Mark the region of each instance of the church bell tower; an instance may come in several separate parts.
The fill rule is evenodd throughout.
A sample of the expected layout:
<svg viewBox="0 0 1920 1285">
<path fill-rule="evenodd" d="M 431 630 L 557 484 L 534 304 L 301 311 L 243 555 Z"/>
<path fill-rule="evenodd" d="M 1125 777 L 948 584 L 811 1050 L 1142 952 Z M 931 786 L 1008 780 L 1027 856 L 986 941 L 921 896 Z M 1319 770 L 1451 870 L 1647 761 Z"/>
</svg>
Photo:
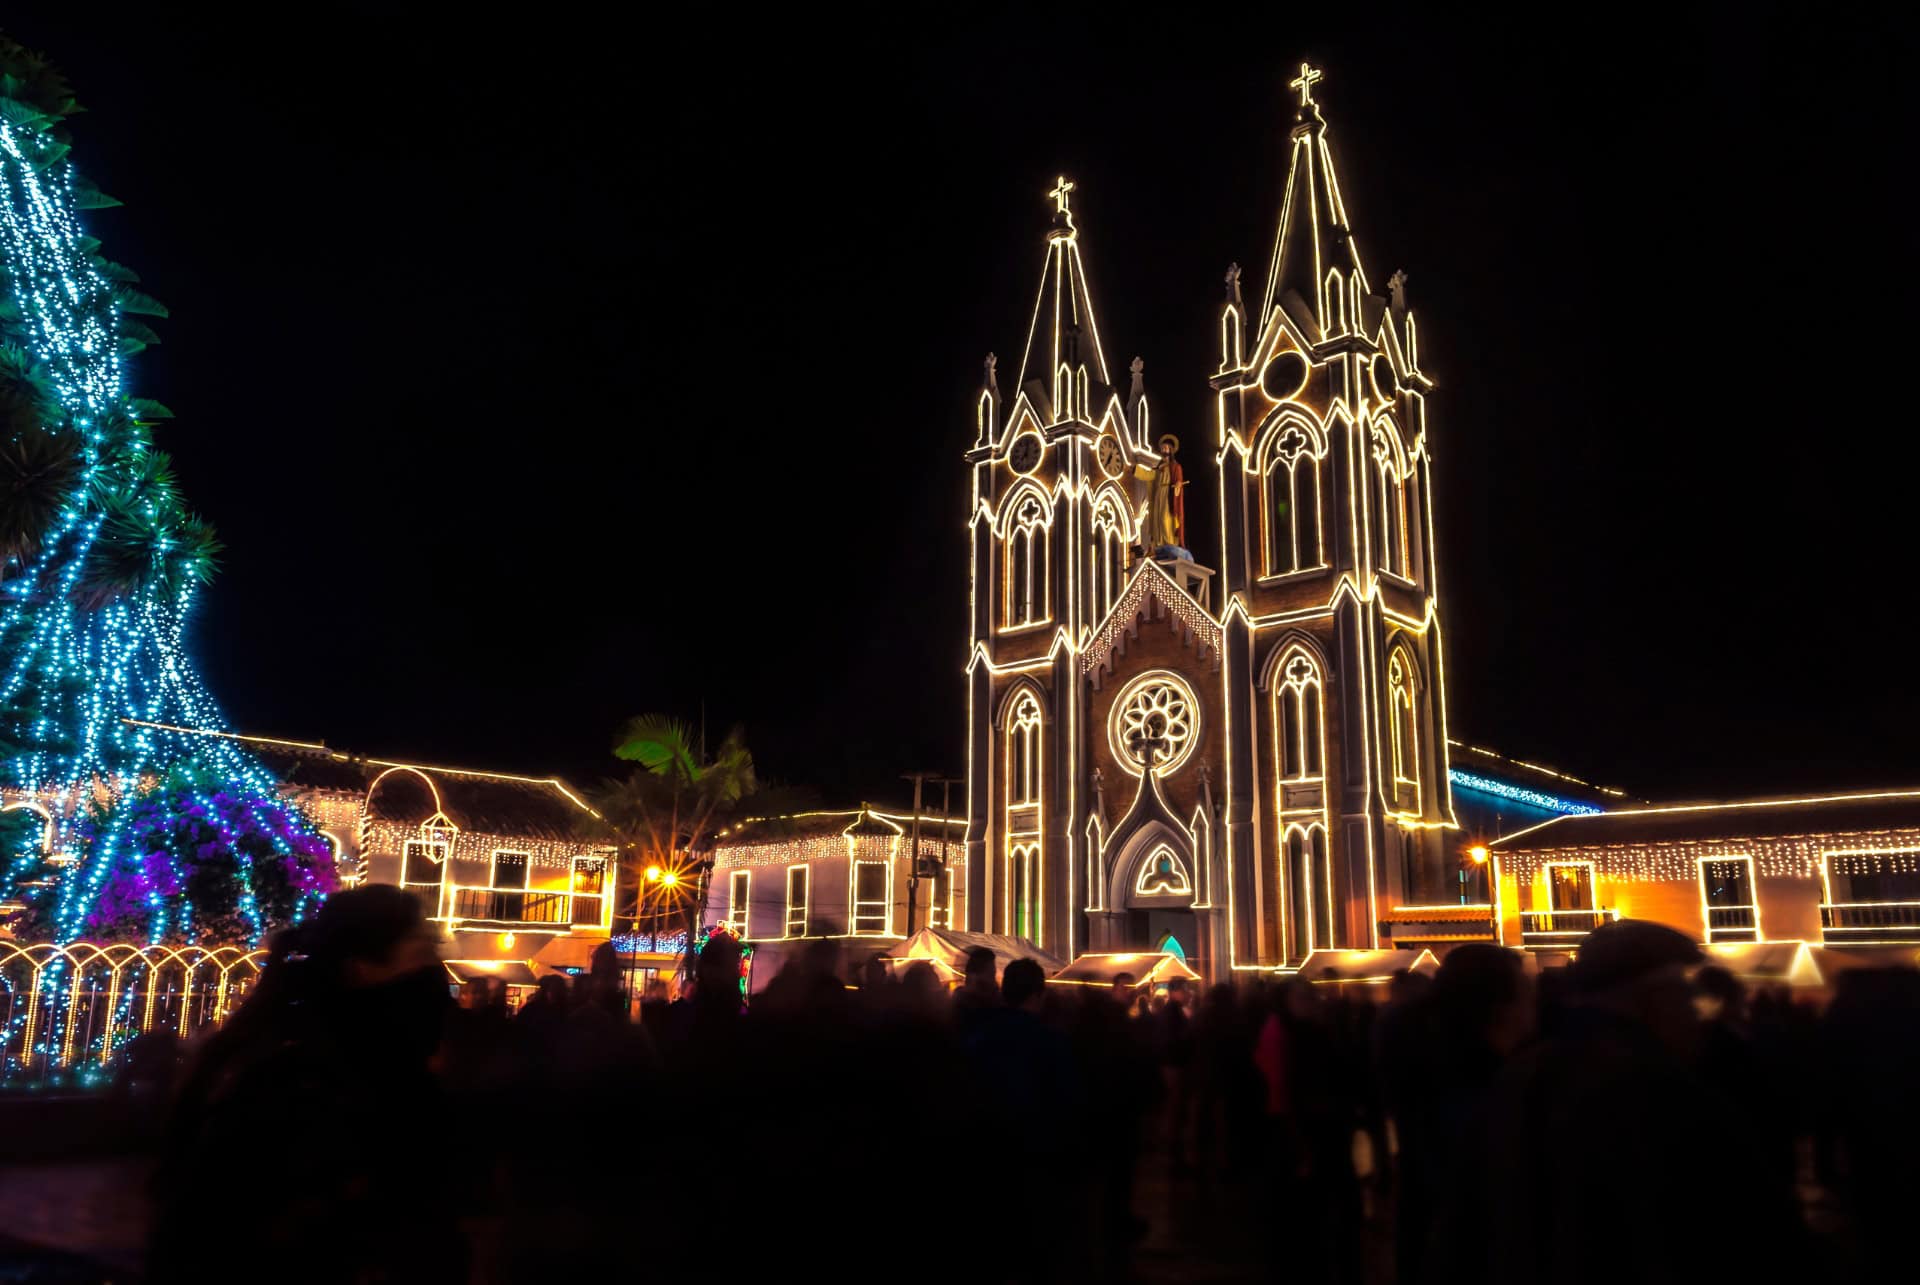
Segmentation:
<svg viewBox="0 0 1920 1285">
<path fill-rule="evenodd" d="M 1140 359 L 1119 391 L 1094 313 L 1070 181 L 1054 184 L 1040 290 L 1016 377 L 1003 393 L 997 359 L 987 358 L 967 463 L 972 472 L 966 928 L 1022 937 L 1067 960 L 1087 951 L 1173 950 L 1216 979 L 1240 970 L 1311 967 L 1314 953 L 1387 946 L 1397 908 L 1440 896 L 1454 824 L 1447 771 L 1444 677 L 1432 535 L 1428 393 L 1401 273 L 1376 294 L 1342 202 L 1313 67 L 1301 66 L 1271 257 L 1257 309 L 1248 302 L 1237 265 L 1226 273 L 1219 310 L 1212 425 L 1153 424 Z M 1182 504 L 1218 498 L 1221 541 L 1217 568 L 1199 564 L 1181 527 Z M 1178 458 L 1180 428 L 1216 474 L 1188 494 Z"/>
</svg>

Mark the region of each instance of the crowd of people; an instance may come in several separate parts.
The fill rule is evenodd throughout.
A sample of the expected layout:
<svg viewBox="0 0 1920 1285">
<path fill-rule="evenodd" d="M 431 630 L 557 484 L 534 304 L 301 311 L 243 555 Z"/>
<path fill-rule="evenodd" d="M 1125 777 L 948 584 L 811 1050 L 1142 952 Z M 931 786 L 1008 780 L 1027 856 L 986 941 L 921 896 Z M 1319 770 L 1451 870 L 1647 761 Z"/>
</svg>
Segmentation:
<svg viewBox="0 0 1920 1285">
<path fill-rule="evenodd" d="M 497 980 L 476 978 L 454 1000 L 427 920 L 407 893 L 377 886 L 334 896 L 315 919 L 278 940 L 257 988 L 175 1085 L 155 1180 L 152 1280 L 539 1281 L 608 1272 L 1006 1281 L 1123 1281 L 1168 1268 L 1167 1201 L 1234 1208 L 1243 1278 L 1355 1285 L 1777 1278 L 1873 1279 L 1897 1270 L 1917 1124 L 1906 1097 L 1920 1070 L 1920 972 L 1865 968 L 1842 974 L 1823 1008 L 1744 986 L 1677 932 L 1624 920 L 1595 931 L 1569 967 L 1535 970 L 1518 953 L 1479 943 L 1453 949 L 1433 976 L 1407 972 L 1378 987 L 1296 976 L 1198 986 L 1051 985 L 1036 964 L 976 950 L 951 991 L 926 963 L 846 977 L 837 943 L 814 941 L 750 999 L 742 995 L 737 943 L 715 934 L 677 998 L 650 984 L 635 1005 L 612 956 L 579 978 L 550 977 L 513 1013 Z"/>
</svg>

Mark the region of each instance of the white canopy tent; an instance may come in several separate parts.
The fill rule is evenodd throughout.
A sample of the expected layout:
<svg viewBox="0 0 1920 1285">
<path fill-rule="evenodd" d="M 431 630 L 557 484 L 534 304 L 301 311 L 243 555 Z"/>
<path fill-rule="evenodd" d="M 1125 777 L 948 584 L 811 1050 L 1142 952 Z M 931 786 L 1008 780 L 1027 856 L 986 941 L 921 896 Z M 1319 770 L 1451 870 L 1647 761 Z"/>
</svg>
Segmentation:
<svg viewBox="0 0 1920 1285">
<path fill-rule="evenodd" d="M 997 976 L 1003 973 L 1007 965 L 1017 959 L 1029 959 L 1039 964 L 1045 974 L 1051 975 L 1062 967 L 1062 962 L 1024 939 L 1005 935 L 963 932 L 938 928 L 923 929 L 885 952 L 889 969 L 898 973 L 918 961 L 930 961 L 944 980 L 953 981 L 963 977 L 968 953 L 980 947 L 994 952 Z"/>
</svg>

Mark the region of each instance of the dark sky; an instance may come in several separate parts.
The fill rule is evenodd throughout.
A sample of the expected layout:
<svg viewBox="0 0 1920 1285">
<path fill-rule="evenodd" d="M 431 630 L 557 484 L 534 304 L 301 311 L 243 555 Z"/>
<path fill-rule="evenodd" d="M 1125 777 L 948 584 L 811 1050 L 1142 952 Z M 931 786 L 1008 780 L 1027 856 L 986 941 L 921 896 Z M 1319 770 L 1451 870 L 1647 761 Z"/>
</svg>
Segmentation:
<svg viewBox="0 0 1920 1285">
<path fill-rule="evenodd" d="M 235 726 L 369 752 L 594 779 L 622 716 L 655 709 L 745 726 L 765 773 L 836 799 L 901 797 L 900 771 L 962 768 L 966 473 L 972 387 L 989 348 L 1015 363 L 1038 276 L 1051 177 L 1070 173 L 1104 341 L 1117 365 L 1143 354 L 1160 426 L 1204 437 L 1218 280 L 1231 259 L 1262 279 L 1274 221 L 1292 65 L 1314 59 L 1347 205 L 1375 284 L 1405 267 L 1431 374 L 1441 578 L 1454 734 L 1658 798 L 1920 781 L 1910 633 L 1916 446 L 1910 406 L 1914 115 L 1892 18 L 1830 11 L 1558 9 L 1467 27 L 1438 12 L 1337 6 L 1356 26 L 1337 30 L 1287 5 L 1103 21 L 897 6 L 880 19 L 713 8 L 715 26 L 678 28 L 547 4 L 510 27 L 342 10 L 304 26 L 60 9 L 9 29 L 62 61 L 90 112 L 76 121 L 78 159 L 126 208 L 93 215 L 92 228 L 174 313 L 131 378 L 181 416 L 166 435 L 190 494 L 230 547 L 195 625 L 204 670 Z M 1199 505 L 1191 545 L 1217 550 L 1216 515 Z M 1190 449 L 1184 461 L 1209 496 L 1211 464 Z"/>
</svg>

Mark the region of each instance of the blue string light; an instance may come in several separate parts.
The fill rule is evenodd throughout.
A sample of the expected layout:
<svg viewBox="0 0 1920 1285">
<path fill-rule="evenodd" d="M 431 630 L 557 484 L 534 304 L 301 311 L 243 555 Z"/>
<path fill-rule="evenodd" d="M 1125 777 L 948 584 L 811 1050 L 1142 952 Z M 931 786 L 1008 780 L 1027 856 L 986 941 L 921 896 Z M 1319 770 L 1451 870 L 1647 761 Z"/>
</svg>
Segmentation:
<svg viewBox="0 0 1920 1285">
<path fill-rule="evenodd" d="M 10 648 L 0 678 L 0 708 L 30 707 L 26 741 L 0 765 L 0 783 L 45 805 L 52 817 L 44 852 L 68 858 L 53 889 L 38 888 L 49 872 L 39 844 L 0 865 L 0 896 L 50 898 L 50 938 L 61 947 L 80 939 L 105 890 L 138 862 L 166 863 L 178 887 L 186 853 L 138 849 L 166 827 L 137 803 L 185 768 L 236 800 L 251 843 L 265 836 L 277 857 L 297 864 L 319 840 L 310 821 L 281 800 L 276 778 L 230 739 L 197 734 L 225 727 L 183 646 L 183 625 L 193 603 L 193 583 L 147 583 L 104 605 L 77 599 L 81 573 L 101 541 L 107 519 L 99 489 L 152 447 L 140 407 L 123 392 L 121 356 L 125 327 L 119 295 L 80 228 L 75 170 L 49 131 L 0 116 L 0 262 L 5 282 L 4 340 L 27 355 L 58 416 L 44 431 L 77 434 L 78 479 L 35 551 L 0 568 L 0 634 Z M 256 860 L 233 830 L 232 813 L 202 791 L 167 796 L 189 799 L 235 864 L 234 906 L 250 947 L 274 926 L 259 899 Z M 204 930 L 191 899 L 146 889 L 140 916 L 147 942 L 197 941 Z M 63 957 L 44 970 L 30 1008 L 42 1010 L 31 1053 L 60 1050 L 71 992 Z M 324 895 L 299 871 L 291 918 L 305 917 Z M 17 1050 L 25 1014 L 16 1010 L 3 1047 Z M 158 512 L 149 495 L 137 507 L 150 518 Z M 163 556 L 171 546 L 163 536 L 154 547 Z"/>
<path fill-rule="evenodd" d="M 1575 802 L 1535 790 L 1513 785 L 1454 768 L 1449 770 L 1449 778 L 1455 787 L 1506 799 L 1532 807 L 1565 815 L 1599 815 L 1605 810 L 1595 805 Z"/>
</svg>

